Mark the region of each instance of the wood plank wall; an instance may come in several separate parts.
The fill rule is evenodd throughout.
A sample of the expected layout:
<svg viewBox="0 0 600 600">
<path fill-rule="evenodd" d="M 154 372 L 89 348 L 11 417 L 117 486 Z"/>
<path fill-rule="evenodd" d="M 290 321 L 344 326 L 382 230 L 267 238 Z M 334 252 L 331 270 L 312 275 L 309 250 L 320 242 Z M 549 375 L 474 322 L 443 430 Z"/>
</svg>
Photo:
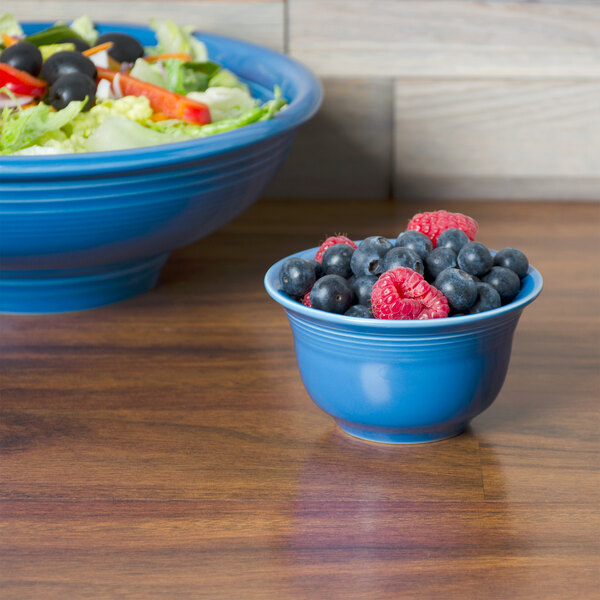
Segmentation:
<svg viewBox="0 0 600 600">
<path fill-rule="evenodd" d="M 156 0 L 14 0 L 1 5 L 23 19 L 68 19 L 85 12 L 95 19 L 145 22 L 150 16 L 170 18 L 209 31 L 238 36 L 285 52 L 309 66 L 323 80 L 326 97 L 318 116 L 298 133 L 297 143 L 268 194 L 285 198 L 330 197 L 374 198 L 385 197 L 443 200 L 447 198 L 600 200 L 600 0 L 477 1 L 473 0 L 187 0 L 160 2 Z"/>
</svg>

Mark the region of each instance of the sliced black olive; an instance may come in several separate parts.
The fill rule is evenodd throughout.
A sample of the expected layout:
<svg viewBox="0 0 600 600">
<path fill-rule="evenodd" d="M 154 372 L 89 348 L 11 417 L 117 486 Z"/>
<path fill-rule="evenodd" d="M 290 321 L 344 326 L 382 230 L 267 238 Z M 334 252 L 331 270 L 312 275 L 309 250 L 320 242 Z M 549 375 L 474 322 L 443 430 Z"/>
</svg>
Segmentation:
<svg viewBox="0 0 600 600">
<path fill-rule="evenodd" d="M 94 80 L 97 78 L 97 69 L 93 62 L 87 57 L 76 51 L 62 51 L 52 55 L 43 63 L 40 74 L 43 79 L 44 79 L 51 85 L 61 77 L 68 74 L 77 73 L 85 75 Z"/>
<path fill-rule="evenodd" d="M 72 100 L 84 100 L 87 95 L 88 99 L 83 109 L 85 111 L 89 110 L 93 105 L 95 101 L 96 81 L 86 75 L 79 73 L 69 73 L 58 78 L 51 86 L 47 97 L 45 101 L 56 109 L 59 110 L 66 107 Z"/>
<path fill-rule="evenodd" d="M 90 45 L 85 41 L 78 38 L 73 37 L 63 38 L 60 43 L 72 43 L 75 47 L 75 51 L 82 52 L 89 49 Z"/>
<path fill-rule="evenodd" d="M 116 32 L 101 34 L 96 41 L 97 45 L 107 42 L 113 42 L 113 46 L 107 51 L 110 57 L 119 62 L 125 62 L 132 63 L 144 55 L 144 49 L 138 40 L 126 34 Z"/>
<path fill-rule="evenodd" d="M 7 64 L 15 68 L 26 72 L 34 76 L 38 75 L 42 66 L 42 55 L 38 47 L 31 43 L 26 41 L 20 41 L 5 49 L 0 55 L 0 62 Z"/>
</svg>

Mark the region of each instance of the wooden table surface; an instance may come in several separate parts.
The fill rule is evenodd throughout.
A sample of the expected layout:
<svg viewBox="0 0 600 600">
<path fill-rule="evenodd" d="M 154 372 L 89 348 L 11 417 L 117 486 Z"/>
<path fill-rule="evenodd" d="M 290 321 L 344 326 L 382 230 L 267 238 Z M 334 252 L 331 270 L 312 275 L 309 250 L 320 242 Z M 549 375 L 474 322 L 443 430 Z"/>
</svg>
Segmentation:
<svg viewBox="0 0 600 600">
<path fill-rule="evenodd" d="M 108 307 L 61 316 L 0 316 L 1 360 L 0 594 L 1 600 L 54 599 L 382 599 L 599 598 L 599 493 L 598 461 L 600 205 L 545 203 L 446 203 L 445 208 L 469 213 L 480 222 L 480 240 L 492 247 L 516 246 L 524 250 L 546 279 L 541 298 L 525 310 L 515 336 L 511 365 L 504 388 L 493 405 L 461 436 L 437 443 L 398 447 L 361 442 L 345 435 L 310 400 L 298 375 L 290 330 L 283 310 L 267 296 L 261 280 L 268 266 L 286 254 L 315 245 L 328 234 L 344 232 L 357 239 L 372 234 L 395 236 L 415 211 L 437 207 L 384 202 L 288 202 L 263 200 L 219 233 L 173 254 L 153 292 Z"/>
</svg>

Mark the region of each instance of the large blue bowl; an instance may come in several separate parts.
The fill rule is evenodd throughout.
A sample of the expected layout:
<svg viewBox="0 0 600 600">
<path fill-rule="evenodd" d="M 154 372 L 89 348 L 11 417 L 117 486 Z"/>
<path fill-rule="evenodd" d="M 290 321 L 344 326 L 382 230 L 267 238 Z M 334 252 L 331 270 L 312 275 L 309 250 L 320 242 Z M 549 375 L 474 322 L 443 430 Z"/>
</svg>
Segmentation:
<svg viewBox="0 0 600 600">
<path fill-rule="evenodd" d="M 292 143 L 296 128 L 315 113 L 323 96 L 320 83 L 305 67 L 280 53 L 246 42 L 221 36 L 201 33 L 197 36 L 206 44 L 211 59 L 232 70 L 251 87 L 253 95 L 263 101 L 270 99 L 277 84 L 290 105 L 272 120 L 261 122 L 230 132 L 198 140 L 131 150 L 71 155 L 0 157 L 0 311 L 19 313 L 54 313 L 95 307 L 136 295 L 152 287 L 171 251 L 204 237 L 238 216 L 257 200 L 281 164 Z M 105 24 L 97 26 L 100 32 L 119 31 L 131 34 L 148 46 L 156 43 L 154 33 L 146 27 Z M 23 27 L 28 34 L 51 25 L 47 23 L 29 23 Z"/>
<path fill-rule="evenodd" d="M 532 266 L 522 282 L 521 291 L 514 301 L 500 308 L 479 314 L 421 321 L 393 321 L 348 317 L 306 307 L 280 290 L 279 276 L 283 258 L 269 269 L 265 277 L 266 290 L 285 310 L 292 329 L 300 375 L 310 396 L 320 408 L 333 417 L 342 430 L 360 439 L 388 443 L 423 443 L 447 438 L 461 433 L 472 419 L 489 407 L 500 391 L 508 369 L 514 332 L 523 309 L 539 295 L 543 284 L 541 275 Z M 313 258 L 317 248 L 292 255 L 308 259 Z"/>
</svg>

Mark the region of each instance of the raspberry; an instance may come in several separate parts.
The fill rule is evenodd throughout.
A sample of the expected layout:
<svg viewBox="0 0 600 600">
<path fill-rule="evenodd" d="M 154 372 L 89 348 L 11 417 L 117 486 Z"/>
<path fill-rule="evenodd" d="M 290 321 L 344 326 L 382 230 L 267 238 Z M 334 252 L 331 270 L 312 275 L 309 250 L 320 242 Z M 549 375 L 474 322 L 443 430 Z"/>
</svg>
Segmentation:
<svg viewBox="0 0 600 600">
<path fill-rule="evenodd" d="M 312 306 L 310 298 L 310 291 L 308 291 L 304 296 L 301 302 L 305 306 L 312 308 Z"/>
<path fill-rule="evenodd" d="M 351 246 L 354 250 L 358 246 L 351 240 L 345 236 L 340 235 L 338 236 L 331 236 L 326 239 L 321 245 L 318 250 L 314 258 L 317 262 L 321 263 L 323 254 L 327 249 L 337 244 L 345 244 Z"/>
<path fill-rule="evenodd" d="M 448 302 L 442 293 L 424 280 L 423 276 L 406 267 L 398 267 L 384 273 L 373 286 L 372 297 L 372 311 L 375 318 L 401 320 L 427 319 L 447 317 L 449 313 L 449 307 Z"/>
<path fill-rule="evenodd" d="M 451 213 L 444 210 L 432 212 L 417 213 L 413 216 L 408 225 L 407 230 L 417 231 L 426 235 L 431 241 L 435 249 L 438 238 L 442 232 L 450 228 L 455 228 L 464 232 L 471 241 L 473 241 L 477 232 L 478 226 L 477 222 L 470 217 L 460 213 Z"/>
</svg>

